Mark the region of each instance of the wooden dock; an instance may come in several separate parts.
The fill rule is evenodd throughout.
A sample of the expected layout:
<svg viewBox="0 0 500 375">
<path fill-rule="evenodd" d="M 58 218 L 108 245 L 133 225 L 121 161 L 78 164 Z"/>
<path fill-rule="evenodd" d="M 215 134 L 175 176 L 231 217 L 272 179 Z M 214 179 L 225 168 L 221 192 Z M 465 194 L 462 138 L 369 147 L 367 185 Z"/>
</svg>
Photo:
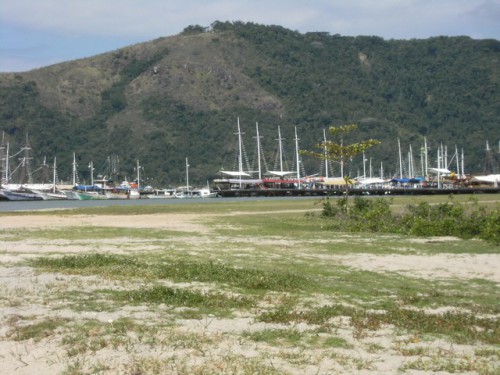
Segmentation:
<svg viewBox="0 0 500 375">
<path fill-rule="evenodd" d="M 465 187 L 463 188 L 389 188 L 374 188 L 366 189 L 354 188 L 349 190 L 349 195 L 357 196 L 370 195 L 378 196 L 395 195 L 433 195 L 468 194 L 495 194 L 500 193 L 500 188 L 490 187 Z M 316 196 L 320 197 L 333 196 L 341 196 L 345 194 L 345 189 L 313 189 L 282 188 L 278 189 L 242 189 L 220 190 L 214 190 L 221 197 L 259 197 L 266 196 L 270 197 L 291 196 Z"/>
</svg>

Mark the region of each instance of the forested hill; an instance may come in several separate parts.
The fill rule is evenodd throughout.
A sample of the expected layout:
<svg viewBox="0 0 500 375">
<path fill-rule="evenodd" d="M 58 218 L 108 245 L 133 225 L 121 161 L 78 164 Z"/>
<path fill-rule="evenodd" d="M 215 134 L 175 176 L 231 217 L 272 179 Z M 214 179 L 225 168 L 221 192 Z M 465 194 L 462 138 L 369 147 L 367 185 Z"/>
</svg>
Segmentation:
<svg viewBox="0 0 500 375">
<path fill-rule="evenodd" d="M 97 169 L 104 168 L 109 157 L 120 162 L 114 165 L 119 178 L 134 176 L 134 167 L 138 158 L 148 181 L 176 186 L 184 182 L 185 158 L 189 158 L 190 181 L 206 182 L 222 169 L 232 169 L 235 163 L 237 120 L 239 116 L 248 158 L 252 158 L 255 141 L 255 123 L 259 123 L 262 146 L 271 170 L 280 126 L 287 155 L 292 161 L 296 126 L 301 149 L 311 149 L 323 139 L 323 128 L 355 122 L 361 128 L 357 137 L 379 139 L 383 143 L 370 150 L 369 156 L 377 172 L 382 161 L 386 175 L 396 174 L 398 166 L 398 137 L 406 158 L 411 143 L 416 161 L 425 136 L 429 144 L 431 163 L 436 164 L 436 152 L 440 144 L 447 145 L 449 160 L 457 147 L 464 150 L 466 173 L 481 173 L 485 171 L 485 141 L 496 151 L 500 137 L 500 42 L 496 40 L 474 40 L 467 37 L 439 37 L 422 40 L 387 40 L 372 36 L 348 37 L 319 32 L 303 34 L 280 27 L 237 22 L 215 22 L 211 27 L 189 26 L 179 35 L 162 38 L 85 59 L 67 62 L 24 73 L 0 74 L 0 131 L 4 131 L 12 152 L 23 145 L 27 135 L 37 159 L 57 157 L 59 177 L 69 179 L 74 152 L 80 167 L 80 178 L 88 176 L 88 163 L 92 160 Z M 304 165 L 307 174 L 319 173 L 319 161 L 306 159 Z M 354 176 L 360 168 L 361 159 L 354 162 Z"/>
</svg>

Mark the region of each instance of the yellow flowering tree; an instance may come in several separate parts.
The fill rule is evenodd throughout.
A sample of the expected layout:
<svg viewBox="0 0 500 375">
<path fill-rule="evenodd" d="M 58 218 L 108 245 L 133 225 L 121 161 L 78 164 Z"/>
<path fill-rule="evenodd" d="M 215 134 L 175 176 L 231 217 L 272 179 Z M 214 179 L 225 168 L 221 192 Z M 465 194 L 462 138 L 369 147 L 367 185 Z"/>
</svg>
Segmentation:
<svg viewBox="0 0 500 375">
<path fill-rule="evenodd" d="M 344 167 L 356 156 L 362 153 L 368 149 L 380 143 L 380 141 L 374 139 L 370 139 L 348 144 L 345 144 L 345 136 L 358 129 L 358 126 L 354 124 L 348 124 L 350 125 L 332 126 L 327 129 L 333 140 L 326 140 L 314 146 L 322 150 L 321 152 L 309 151 L 302 151 L 300 153 L 324 160 L 331 160 L 340 163 Z M 349 192 L 350 176 L 344 175 L 346 190 L 345 203 L 347 203 L 347 199 Z"/>
</svg>

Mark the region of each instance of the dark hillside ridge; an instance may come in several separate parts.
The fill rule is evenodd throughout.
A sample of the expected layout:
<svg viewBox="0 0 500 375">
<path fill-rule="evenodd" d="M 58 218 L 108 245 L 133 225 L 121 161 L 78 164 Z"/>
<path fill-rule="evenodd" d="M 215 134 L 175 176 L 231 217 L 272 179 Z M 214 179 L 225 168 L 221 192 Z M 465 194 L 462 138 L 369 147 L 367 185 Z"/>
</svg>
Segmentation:
<svg viewBox="0 0 500 375">
<path fill-rule="evenodd" d="M 271 164 L 280 126 L 289 160 L 293 159 L 295 126 L 303 149 L 311 149 L 323 139 L 323 130 L 329 126 L 353 123 L 359 124 L 359 138 L 377 138 L 383 143 L 369 151 L 377 176 L 381 161 L 387 176 L 398 171 L 398 137 L 406 154 L 411 143 L 416 160 L 425 136 L 429 145 L 431 163 L 436 164 L 436 151 L 440 144 L 448 145 L 450 160 L 456 146 L 464 149 L 466 173 L 499 172 L 486 170 L 485 157 L 486 140 L 495 150 L 500 139 L 500 42 L 496 40 L 474 40 L 467 37 L 439 37 L 422 40 L 387 40 L 377 37 L 346 37 L 319 32 L 302 34 L 280 27 L 237 22 L 215 22 L 210 29 L 189 25 L 182 34 L 135 45 L 89 58 L 67 62 L 24 73 L 0 74 L 0 131 L 4 131 L 12 152 L 23 145 L 26 133 L 37 157 L 51 159 L 57 155 L 59 176 L 69 181 L 73 151 L 77 155 L 81 178 L 88 176 L 88 163 L 92 160 L 99 170 L 110 156 L 118 155 L 120 178 L 133 178 L 137 158 L 144 168 L 144 176 L 154 184 L 176 186 L 184 183 L 185 157 L 189 157 L 190 181 L 204 183 L 220 170 L 234 168 L 236 149 L 236 121 L 239 116 L 249 159 L 254 150 L 255 123 L 259 123 L 263 147 Z M 304 165 L 307 174 L 319 173 L 319 161 L 306 159 Z M 351 175 L 355 176 L 361 167 L 361 159 L 355 162 Z M 496 168 L 495 162 L 487 168 Z"/>
</svg>

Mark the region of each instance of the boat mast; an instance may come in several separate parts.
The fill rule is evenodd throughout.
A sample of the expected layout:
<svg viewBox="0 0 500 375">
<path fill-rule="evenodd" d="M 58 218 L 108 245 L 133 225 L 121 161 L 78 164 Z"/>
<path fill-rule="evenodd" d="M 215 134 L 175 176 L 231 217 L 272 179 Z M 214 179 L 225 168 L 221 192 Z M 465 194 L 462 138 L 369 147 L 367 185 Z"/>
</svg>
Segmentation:
<svg viewBox="0 0 500 375">
<path fill-rule="evenodd" d="M 422 147 L 420 149 L 420 160 L 421 172 L 421 176 L 423 177 L 425 176 L 424 169 L 424 151 Z"/>
<path fill-rule="evenodd" d="M 1 172 L 0 181 L 0 186 L 2 183 L 6 184 L 7 182 L 7 176 L 8 156 L 6 152 L 7 149 L 8 151 L 8 146 L 5 142 L 5 134 L 6 133 L 2 132 L 2 139 L 0 143 L 0 161 L 1 165 L 0 168 Z"/>
<path fill-rule="evenodd" d="M 77 169 L 76 156 L 74 152 L 73 156 L 72 171 L 72 180 L 73 186 L 76 186 L 77 182 Z"/>
<path fill-rule="evenodd" d="M 186 191 L 189 191 L 189 166 L 188 159 L 186 156 Z"/>
<path fill-rule="evenodd" d="M 280 126 L 278 126 L 278 138 L 279 156 L 280 168 L 280 172 L 283 172 L 283 155 L 282 142 L 283 138 L 281 136 Z M 281 174 L 282 176 L 282 173 Z"/>
<path fill-rule="evenodd" d="M 442 152 L 441 148 L 438 147 L 437 154 L 437 188 L 439 189 L 441 186 L 440 178 L 441 172 L 440 173 L 441 169 Z"/>
<path fill-rule="evenodd" d="M 56 181 L 57 177 L 56 166 L 56 157 L 54 157 L 53 172 L 53 183 L 52 192 L 55 193 L 56 191 Z"/>
<path fill-rule="evenodd" d="M 259 134 L 258 122 L 256 122 L 256 132 L 257 148 L 257 152 L 258 158 L 257 156 L 258 166 L 258 178 L 259 180 L 262 179 L 261 174 L 261 155 L 260 140 L 261 136 Z"/>
<path fill-rule="evenodd" d="M 327 178 L 328 180 L 329 174 L 328 167 L 327 150 L 327 146 L 326 131 L 327 130 L 323 129 L 324 137 L 324 151 L 325 169 L 325 178 Z"/>
<path fill-rule="evenodd" d="M 428 178 L 428 149 L 427 144 L 426 137 L 424 137 L 424 161 L 425 165 L 424 176 L 427 181 Z"/>
<path fill-rule="evenodd" d="M 298 142 L 299 140 L 297 134 L 297 129 L 295 126 L 295 135 L 296 161 L 296 165 L 297 171 L 296 173 L 297 177 L 297 181 L 298 187 L 300 190 L 300 167 L 299 150 L 299 146 Z"/>
<path fill-rule="evenodd" d="M 409 148 L 409 178 L 413 178 L 414 176 L 414 167 L 413 156 L 412 147 L 410 143 Z"/>
<path fill-rule="evenodd" d="M 26 179 L 26 183 L 31 184 L 33 183 L 32 173 L 31 166 L 31 159 L 32 161 L 31 154 L 30 156 L 31 147 L 28 140 L 28 135 L 26 135 L 26 143 L 24 147 L 22 148 L 23 154 L 23 156 L 21 160 L 22 162 L 21 175 L 20 180 L 20 184 L 24 184 Z"/>
<path fill-rule="evenodd" d="M 238 145 L 239 149 L 238 152 L 238 162 L 239 182 L 239 187 L 241 190 L 242 182 L 243 167 L 242 142 L 242 134 L 240 128 L 239 118 L 238 116 L 237 121 L 238 133 L 237 131 L 238 139 Z"/>
<path fill-rule="evenodd" d="M 91 177 L 91 186 L 94 186 L 94 178 L 93 171 L 94 173 L 93 161 L 90 161 L 89 166 Z"/>
<path fill-rule="evenodd" d="M 464 151 L 462 147 L 461 154 L 461 172 L 462 178 L 465 178 L 464 167 Z"/>
<path fill-rule="evenodd" d="M 139 163 L 139 160 L 137 160 L 136 169 L 137 167 L 137 190 L 140 191 L 140 169 L 141 167 Z"/>
<path fill-rule="evenodd" d="M 399 164 L 400 178 L 401 180 L 403 176 L 402 167 L 402 160 L 401 149 L 400 140 L 398 137 L 398 144 L 399 160 Z"/>
<path fill-rule="evenodd" d="M 4 181 L 7 185 L 9 183 L 10 179 L 9 160 L 9 143 L 7 143 L 6 146 L 6 152 L 4 176 Z"/>
<path fill-rule="evenodd" d="M 366 159 L 364 151 L 362 152 L 363 164 L 363 178 L 366 178 L 366 163 L 367 159 Z"/>
<path fill-rule="evenodd" d="M 448 162 L 448 147 L 445 143 L 444 148 L 444 167 L 442 167 L 449 170 L 450 165 L 452 161 L 452 159 L 449 164 Z"/>
</svg>

